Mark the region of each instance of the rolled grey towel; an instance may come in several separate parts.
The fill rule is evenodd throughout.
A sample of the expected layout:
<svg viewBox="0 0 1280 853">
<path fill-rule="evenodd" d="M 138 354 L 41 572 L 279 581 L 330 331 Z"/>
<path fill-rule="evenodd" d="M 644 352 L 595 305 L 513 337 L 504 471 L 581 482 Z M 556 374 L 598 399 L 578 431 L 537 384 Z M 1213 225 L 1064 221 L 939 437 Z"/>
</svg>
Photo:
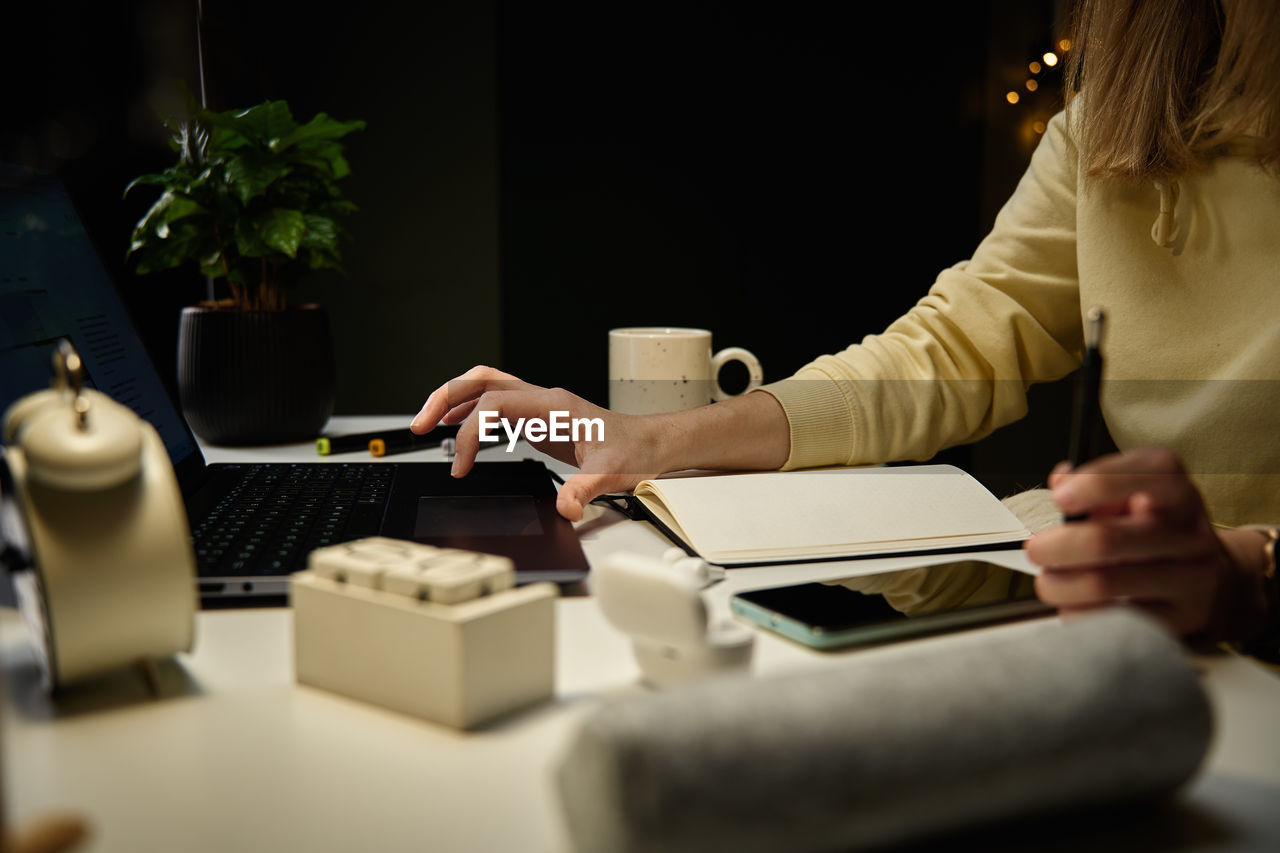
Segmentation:
<svg viewBox="0 0 1280 853">
<path fill-rule="evenodd" d="M 1115 609 L 1066 623 L 1053 620 L 1022 624 L 942 645 L 930 644 L 853 657 L 847 665 L 769 678 L 724 680 L 606 703 L 585 719 L 556 773 L 570 835 L 580 851 L 841 850 L 906 841 L 945 831 L 1042 811 L 1167 793 L 1187 780 L 1201 763 L 1211 735 L 1209 702 L 1180 644 L 1150 620 L 1133 612 Z"/>
</svg>

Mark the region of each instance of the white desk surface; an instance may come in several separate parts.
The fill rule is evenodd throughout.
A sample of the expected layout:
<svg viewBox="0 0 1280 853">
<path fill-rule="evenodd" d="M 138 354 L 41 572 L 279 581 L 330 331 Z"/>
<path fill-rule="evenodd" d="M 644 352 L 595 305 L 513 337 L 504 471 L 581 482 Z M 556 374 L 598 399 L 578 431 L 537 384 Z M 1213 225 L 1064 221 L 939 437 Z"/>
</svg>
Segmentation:
<svg viewBox="0 0 1280 853">
<path fill-rule="evenodd" d="M 161 668 L 162 699 L 150 699 L 134 673 L 121 673 L 72 690 L 56 707 L 42 694 L 23 623 L 13 611 L 0 611 L 0 651 L 6 676 L 2 748 L 6 812 L 15 823 L 54 810 L 78 811 L 92 823 L 91 851 L 321 851 L 379 850 L 562 851 L 569 848 L 550 774 L 578 719 L 601 697 L 639 691 L 628 642 L 605 623 L 590 597 L 573 597 L 557 602 L 557 693 L 554 701 L 516 714 L 478 732 L 462 733 L 293 683 L 290 612 L 284 608 L 200 612 L 196 650 Z M 1153 813 L 1117 836 L 1113 825 L 1063 835 L 1061 823 L 1041 838 L 1062 850 L 1109 840 L 1128 849 L 1276 850 L 1280 845 L 1280 680 L 1264 667 L 1231 655 L 1199 658 L 1215 711 L 1217 732 L 1205 767 L 1172 809 Z M 805 579 L 829 579 L 896 563 L 891 560 L 733 571 L 707 594 L 713 608 L 725 613 L 731 591 Z M 620 548 L 658 555 L 668 544 L 653 528 L 605 510 L 579 527 L 589 561 Z M 816 653 L 760 631 L 754 668 L 758 673 L 836 665 L 850 654 L 894 654 L 898 646 L 836 655 Z M 270 448 L 206 449 L 209 461 L 316 461 L 311 445 Z M 408 418 L 335 418 L 331 432 L 354 432 L 403 425 Z M 396 462 L 440 459 L 439 450 L 392 456 Z M 489 448 L 480 458 L 520 458 Z M 955 637 L 916 641 L 923 643 L 957 642 Z M 334 463 L 369 457 L 329 457 Z M 1028 846 L 1024 836 L 1007 849 Z"/>
</svg>

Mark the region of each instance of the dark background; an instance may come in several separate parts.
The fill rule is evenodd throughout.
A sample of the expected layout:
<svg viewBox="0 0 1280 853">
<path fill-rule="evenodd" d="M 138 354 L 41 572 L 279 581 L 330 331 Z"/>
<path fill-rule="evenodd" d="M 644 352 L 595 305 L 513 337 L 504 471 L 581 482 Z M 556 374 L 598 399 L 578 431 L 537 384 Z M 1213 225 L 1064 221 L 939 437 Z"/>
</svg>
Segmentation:
<svg viewBox="0 0 1280 853">
<path fill-rule="evenodd" d="M 710 327 L 717 346 L 744 345 L 760 357 L 770 382 L 882 328 L 921 297 L 941 269 L 969 256 L 1024 169 L 1036 139 L 1030 123 L 1050 116 L 1060 102 L 1058 77 L 1042 72 L 1040 92 L 1026 93 L 1027 66 L 1061 36 L 1061 10 L 1056 0 L 982 0 L 961 4 L 523 2 L 492 0 L 328 6 L 309 3 L 205 0 L 202 15 L 208 105 L 225 110 L 283 97 L 302 120 L 319 111 L 369 124 L 346 140 L 353 173 L 344 186 L 361 211 L 348 222 L 347 276 L 312 274 L 292 297 L 322 301 L 331 312 L 339 365 L 339 413 L 412 413 L 430 389 L 474 364 L 489 363 L 537 383 L 565 386 L 604 403 L 606 331 L 613 326 L 653 324 Z M 195 2 L 55 0 L 12 7 L 3 60 L 9 100 L 0 129 L 0 158 L 60 172 L 67 179 L 163 373 L 172 378 L 178 310 L 204 296 L 205 284 L 191 269 L 137 278 L 123 264 L 129 229 L 154 198 L 145 192 L 120 198 L 130 178 L 172 162 L 160 118 L 179 109 L 178 79 L 199 94 Z M 1035 483 L 1065 451 L 1067 395 L 1061 383 L 1033 390 L 1033 418 L 945 458 L 971 468 L 999 493 Z M 1024 95 L 1016 106 L 1004 100 L 1010 88 Z M 726 371 L 725 385 L 746 381 Z"/>
</svg>

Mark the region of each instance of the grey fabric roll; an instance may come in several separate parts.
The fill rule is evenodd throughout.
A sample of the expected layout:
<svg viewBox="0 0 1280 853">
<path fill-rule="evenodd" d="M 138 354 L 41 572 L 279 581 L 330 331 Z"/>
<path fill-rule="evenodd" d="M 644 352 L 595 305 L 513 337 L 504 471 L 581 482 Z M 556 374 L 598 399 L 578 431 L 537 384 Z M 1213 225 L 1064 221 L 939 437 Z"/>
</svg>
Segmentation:
<svg viewBox="0 0 1280 853">
<path fill-rule="evenodd" d="M 887 844 L 1044 810 L 1167 793 L 1191 777 L 1205 754 L 1212 729 L 1208 700 L 1180 644 L 1147 617 L 1116 609 L 1066 623 L 1050 619 L 957 638 L 945 644 L 926 644 L 852 656 L 847 665 L 768 678 L 724 680 L 606 703 L 585 718 L 555 774 L 570 834 L 580 851 L 840 850 Z"/>
</svg>

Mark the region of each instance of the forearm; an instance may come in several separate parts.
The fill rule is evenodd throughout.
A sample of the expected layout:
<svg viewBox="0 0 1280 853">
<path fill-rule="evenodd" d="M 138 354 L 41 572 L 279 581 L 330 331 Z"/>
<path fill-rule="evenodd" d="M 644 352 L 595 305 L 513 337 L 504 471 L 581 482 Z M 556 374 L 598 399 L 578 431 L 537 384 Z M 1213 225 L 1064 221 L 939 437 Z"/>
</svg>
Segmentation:
<svg viewBox="0 0 1280 853">
<path fill-rule="evenodd" d="M 781 467 L 787 460 L 790 448 L 790 432 L 787 418 L 779 402 L 768 393 L 749 393 L 728 400 L 688 411 L 652 416 L 651 424 L 663 473 L 696 468 L 718 470 L 771 470 Z"/>
</svg>

